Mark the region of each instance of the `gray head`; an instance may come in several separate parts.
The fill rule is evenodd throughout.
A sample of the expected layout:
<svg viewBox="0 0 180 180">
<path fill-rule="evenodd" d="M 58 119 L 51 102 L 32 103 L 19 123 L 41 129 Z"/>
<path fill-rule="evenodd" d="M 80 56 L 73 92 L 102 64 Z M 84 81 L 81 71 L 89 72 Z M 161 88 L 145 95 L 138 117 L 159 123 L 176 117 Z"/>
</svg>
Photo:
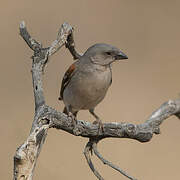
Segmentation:
<svg viewBox="0 0 180 180">
<path fill-rule="evenodd" d="M 117 48 L 111 45 L 106 44 L 102 43 L 100 44 L 96 44 L 87 49 L 87 50 L 84 54 L 84 56 L 86 56 L 90 58 L 93 63 L 103 65 L 108 65 L 117 60 L 129 59 L 128 58 L 122 51 L 121 51 Z"/>
</svg>

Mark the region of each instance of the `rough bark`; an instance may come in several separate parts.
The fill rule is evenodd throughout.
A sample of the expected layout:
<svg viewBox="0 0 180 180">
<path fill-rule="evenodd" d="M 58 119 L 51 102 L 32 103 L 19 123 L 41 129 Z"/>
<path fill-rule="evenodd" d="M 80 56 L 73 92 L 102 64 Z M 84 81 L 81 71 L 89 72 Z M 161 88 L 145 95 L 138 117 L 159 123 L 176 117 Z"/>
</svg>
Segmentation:
<svg viewBox="0 0 180 180">
<path fill-rule="evenodd" d="M 94 174 L 98 179 L 103 180 L 103 178 L 95 168 L 91 160 L 92 151 L 103 163 L 108 165 L 130 179 L 134 180 L 136 179 L 132 177 L 115 165 L 103 158 L 97 149 L 97 143 L 101 140 L 108 137 L 117 138 L 128 138 L 136 140 L 143 143 L 151 140 L 154 134 L 160 134 L 160 125 L 164 120 L 173 115 L 180 117 L 180 99 L 170 100 L 164 103 L 155 111 L 152 114 L 143 124 L 137 124 L 117 122 L 105 123 L 103 125 L 104 132 L 100 132 L 98 126 L 86 121 L 78 120 L 75 128 L 72 119 L 61 112 L 57 111 L 45 103 L 45 98 L 43 93 L 42 78 L 45 66 L 49 59 L 49 57 L 55 53 L 64 45 L 68 48 L 74 59 L 78 59 L 82 56 L 76 52 L 73 37 L 73 28 L 69 24 L 65 23 L 61 26 L 58 32 L 57 38 L 50 47 L 43 48 L 42 44 L 33 39 L 32 39 L 25 26 L 24 21 L 20 25 L 20 34 L 30 48 L 33 50 L 34 54 L 32 57 L 32 77 L 35 105 L 35 114 L 30 133 L 25 142 L 19 147 L 18 147 L 14 156 L 14 180 L 32 180 L 33 174 L 38 157 L 47 135 L 49 127 L 63 130 L 73 135 L 88 138 L 90 138 L 84 150 L 84 154 L 89 165 Z"/>
</svg>

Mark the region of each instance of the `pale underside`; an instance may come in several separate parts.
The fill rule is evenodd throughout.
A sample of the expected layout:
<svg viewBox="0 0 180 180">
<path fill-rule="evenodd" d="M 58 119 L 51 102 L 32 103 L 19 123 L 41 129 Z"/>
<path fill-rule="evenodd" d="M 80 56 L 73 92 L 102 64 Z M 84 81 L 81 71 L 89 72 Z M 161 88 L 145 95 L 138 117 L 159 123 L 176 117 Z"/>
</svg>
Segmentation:
<svg viewBox="0 0 180 180">
<path fill-rule="evenodd" d="M 85 72 L 79 71 L 74 74 L 71 80 L 71 83 L 68 84 L 64 91 L 63 95 L 63 99 L 66 104 L 64 105 L 67 107 L 70 105 L 73 111 L 92 109 L 103 100 L 106 94 L 111 82 L 111 78 L 112 78 L 110 66 L 106 67 L 107 68 L 104 67 L 99 67 L 99 65 L 93 65 L 97 68 L 92 71 Z M 96 75 L 95 71 L 98 71 L 98 76 Z M 106 69 L 104 72 L 104 68 Z M 103 72 L 102 69 L 102 68 L 103 68 Z"/>
</svg>

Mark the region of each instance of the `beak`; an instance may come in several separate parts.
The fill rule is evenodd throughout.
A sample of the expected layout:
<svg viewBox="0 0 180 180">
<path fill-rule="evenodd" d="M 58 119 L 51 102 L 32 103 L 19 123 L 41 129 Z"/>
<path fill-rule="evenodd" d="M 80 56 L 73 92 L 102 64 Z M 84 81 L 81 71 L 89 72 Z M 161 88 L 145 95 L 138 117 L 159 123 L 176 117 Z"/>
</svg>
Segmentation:
<svg viewBox="0 0 180 180">
<path fill-rule="evenodd" d="M 123 52 L 119 51 L 115 56 L 115 60 L 119 60 L 128 59 L 127 54 L 126 56 Z"/>
</svg>

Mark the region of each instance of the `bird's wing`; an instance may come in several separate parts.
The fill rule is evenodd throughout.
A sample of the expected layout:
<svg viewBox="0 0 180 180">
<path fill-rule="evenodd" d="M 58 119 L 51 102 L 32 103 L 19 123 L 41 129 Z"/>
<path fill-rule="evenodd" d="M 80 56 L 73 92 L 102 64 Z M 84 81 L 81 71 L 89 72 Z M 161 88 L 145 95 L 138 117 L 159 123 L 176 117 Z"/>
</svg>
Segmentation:
<svg viewBox="0 0 180 180">
<path fill-rule="evenodd" d="M 74 62 L 68 69 L 65 73 L 63 78 L 62 81 L 61 85 L 60 94 L 59 100 L 62 100 L 63 98 L 63 93 L 65 88 L 68 84 L 70 82 L 71 78 L 75 72 L 76 66 Z"/>
</svg>

